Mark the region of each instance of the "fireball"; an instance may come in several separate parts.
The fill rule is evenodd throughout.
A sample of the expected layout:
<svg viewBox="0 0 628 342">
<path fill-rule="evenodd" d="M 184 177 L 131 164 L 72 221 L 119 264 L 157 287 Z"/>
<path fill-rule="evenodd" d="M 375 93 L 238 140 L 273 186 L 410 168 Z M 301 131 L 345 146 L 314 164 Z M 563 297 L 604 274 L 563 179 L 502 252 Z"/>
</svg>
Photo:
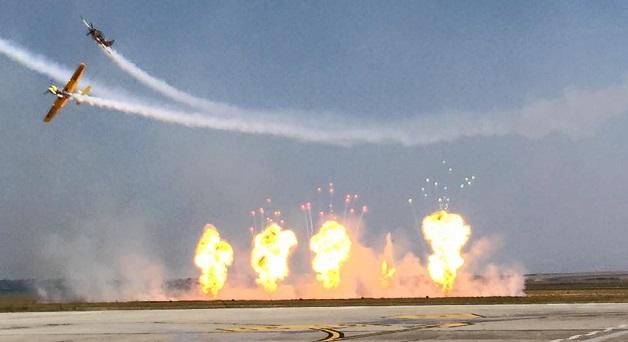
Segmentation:
<svg viewBox="0 0 628 342">
<path fill-rule="evenodd" d="M 384 254 L 380 269 L 381 283 L 382 287 L 387 288 L 389 287 L 394 276 L 396 272 L 396 268 L 394 267 L 393 260 L 394 257 L 392 240 L 390 232 L 386 235 L 385 242 Z"/>
<path fill-rule="evenodd" d="M 228 267 L 233 263 L 233 252 L 232 248 L 228 242 L 221 240 L 220 235 L 216 228 L 212 224 L 207 224 L 204 229 L 204 232 L 197 245 L 194 259 L 195 265 L 201 269 L 201 274 L 199 278 L 199 283 L 204 294 L 211 292 L 215 298 L 218 292 L 224 285 L 227 279 Z"/>
<path fill-rule="evenodd" d="M 381 283 L 382 287 L 387 288 L 390 286 L 391 281 L 394 276 L 396 272 L 396 270 L 394 266 L 388 264 L 386 260 L 383 260 L 381 264 L 380 270 L 381 278 Z"/>
<path fill-rule="evenodd" d="M 287 260 L 292 248 L 297 245 L 297 240 L 293 231 L 289 230 L 283 230 L 278 224 L 271 224 L 262 232 L 256 235 L 254 239 L 254 246 L 251 255 L 251 264 L 258 276 L 256 280 L 258 284 L 263 286 L 266 291 L 273 292 L 277 290 L 277 281 L 282 280 L 287 277 L 289 272 Z"/>
<path fill-rule="evenodd" d="M 333 220 L 329 220 L 322 225 L 318 233 L 311 238 L 310 243 L 310 250 L 314 253 L 314 257 L 312 261 L 312 268 L 317 273 L 316 279 L 321 282 L 324 288 L 329 289 L 338 287 L 340 280 L 340 269 L 344 263 L 349 257 L 352 243 L 348 234 L 344 226 Z"/>
<path fill-rule="evenodd" d="M 464 260 L 461 255 L 461 250 L 468 240 L 472 231 L 469 226 L 465 224 L 463 218 L 459 215 L 440 210 L 424 218 L 422 225 L 422 229 L 424 237 L 430 244 L 433 252 L 428 259 L 428 271 L 430 276 L 434 282 L 441 286 L 442 290 L 446 293 L 452 290 L 456 278 L 457 270 L 464 264 Z"/>
</svg>

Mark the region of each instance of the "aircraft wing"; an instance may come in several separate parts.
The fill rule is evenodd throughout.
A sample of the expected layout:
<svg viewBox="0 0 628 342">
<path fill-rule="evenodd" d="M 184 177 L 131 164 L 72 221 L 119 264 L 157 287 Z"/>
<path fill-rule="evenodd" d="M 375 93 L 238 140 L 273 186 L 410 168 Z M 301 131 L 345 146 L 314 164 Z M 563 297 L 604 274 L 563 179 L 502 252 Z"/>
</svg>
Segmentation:
<svg viewBox="0 0 628 342">
<path fill-rule="evenodd" d="M 71 93 L 74 93 L 78 85 L 80 79 L 85 69 L 85 64 L 81 63 L 77 68 L 76 70 L 64 88 L 63 91 Z"/>
<path fill-rule="evenodd" d="M 53 105 L 47 114 L 44 119 L 44 122 L 50 122 L 56 115 L 65 105 L 69 100 L 69 98 L 57 98 Z"/>
</svg>

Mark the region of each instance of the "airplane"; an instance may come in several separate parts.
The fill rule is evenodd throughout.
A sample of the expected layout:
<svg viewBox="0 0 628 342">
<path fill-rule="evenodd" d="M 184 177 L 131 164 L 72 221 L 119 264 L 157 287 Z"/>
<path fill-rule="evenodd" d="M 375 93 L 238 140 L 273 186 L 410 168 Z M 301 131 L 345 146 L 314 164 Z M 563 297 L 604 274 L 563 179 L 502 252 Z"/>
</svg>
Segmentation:
<svg viewBox="0 0 628 342">
<path fill-rule="evenodd" d="M 63 89 L 59 89 L 56 85 L 52 84 L 47 90 L 46 93 L 50 93 L 56 96 L 57 98 L 47 114 L 44 118 L 43 121 L 47 123 L 51 121 L 56 115 L 67 103 L 73 95 L 77 94 L 82 96 L 87 95 L 91 92 L 91 86 L 88 85 L 76 93 L 75 92 L 86 66 L 83 62 L 77 68 L 72 76 Z M 75 99 L 76 104 L 80 106 L 80 100 Z"/>
<path fill-rule="evenodd" d="M 91 36 L 97 43 L 103 47 L 111 47 L 115 40 L 113 40 L 107 41 L 104 36 L 102 32 L 94 27 L 93 23 L 88 23 L 85 19 L 81 17 L 82 20 L 88 29 L 88 31 L 86 35 L 91 35 Z"/>
</svg>

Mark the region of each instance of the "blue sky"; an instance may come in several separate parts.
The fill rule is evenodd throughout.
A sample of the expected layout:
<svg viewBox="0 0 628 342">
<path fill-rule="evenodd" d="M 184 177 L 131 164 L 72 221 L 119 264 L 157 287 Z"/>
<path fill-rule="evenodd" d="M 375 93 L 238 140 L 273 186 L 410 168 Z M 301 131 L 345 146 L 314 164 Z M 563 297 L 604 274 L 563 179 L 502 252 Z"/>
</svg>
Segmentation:
<svg viewBox="0 0 628 342">
<path fill-rule="evenodd" d="M 302 142 L 284 138 L 181 127 L 85 106 L 68 108 L 49 126 L 40 122 L 53 99 L 40 95 L 50 81 L 1 56 L 0 135 L 0 277 L 52 277 L 62 266 L 50 241 L 81 240 L 94 248 L 94 262 L 107 263 L 108 250 L 136 250 L 165 264 L 173 276 L 194 274 L 190 256 L 204 223 L 214 223 L 228 239 L 245 249 L 248 244 L 249 211 L 271 195 L 296 230 L 302 230 L 298 204 L 315 196 L 314 188 L 333 181 L 339 193 L 358 192 L 370 207 L 367 238 L 376 246 L 387 231 L 415 245 L 417 254 L 424 255 L 406 198 L 416 195 L 423 179 L 441 173 L 440 160 L 446 159 L 460 171 L 478 176 L 478 186 L 454 198 L 453 210 L 461 212 L 474 228 L 473 238 L 498 235 L 503 242 L 493 261 L 522 264 L 529 272 L 616 270 L 628 269 L 626 223 L 628 142 L 626 113 L 604 120 L 582 136 L 570 136 L 557 131 L 532 138 L 519 134 L 468 137 L 431 145 L 368 144 L 342 147 Z M 332 113 L 341 121 L 374 123 L 425 117 L 446 127 L 451 124 L 447 113 L 466 112 L 479 120 L 524 108 L 538 99 L 554 99 L 575 88 L 588 93 L 627 82 L 628 5 L 621 2 L 358 2 L 106 2 L 0 2 L 0 36 L 70 67 L 86 61 L 89 76 L 163 104 L 170 103 L 118 70 L 86 36 L 79 16 L 85 16 L 116 41 L 116 49 L 149 72 L 192 94 L 250 109 Z M 80 259 L 79 250 L 70 242 L 65 253 Z M 418 209 L 424 215 L 434 208 L 425 202 Z M 590 117 L 604 117 L 604 113 L 591 110 Z M 532 127 L 544 127 L 542 117 Z"/>
</svg>

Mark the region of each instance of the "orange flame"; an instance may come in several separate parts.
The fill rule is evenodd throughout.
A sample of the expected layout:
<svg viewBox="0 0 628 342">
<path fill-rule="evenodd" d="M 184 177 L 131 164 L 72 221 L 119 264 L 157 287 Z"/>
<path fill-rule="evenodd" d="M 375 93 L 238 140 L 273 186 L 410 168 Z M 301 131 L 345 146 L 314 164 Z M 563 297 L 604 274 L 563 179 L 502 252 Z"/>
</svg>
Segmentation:
<svg viewBox="0 0 628 342">
<path fill-rule="evenodd" d="M 385 261 L 387 260 L 383 260 L 381 264 L 380 270 L 381 278 L 381 283 L 382 287 L 387 288 L 390 286 L 391 281 L 394 276 L 396 272 L 396 268 L 390 265 Z"/>
<path fill-rule="evenodd" d="M 393 254 L 393 247 L 392 242 L 391 235 L 392 234 L 388 233 L 385 238 L 386 244 L 385 244 L 383 260 L 380 267 L 381 283 L 382 287 L 387 288 L 391 285 L 391 282 L 396 272 L 393 262 L 394 255 Z"/>
<path fill-rule="evenodd" d="M 213 225 L 207 224 L 204 228 L 204 232 L 197 245 L 195 253 L 194 261 L 197 267 L 201 268 L 201 274 L 199 278 L 199 283 L 204 294 L 211 292 L 215 298 L 218 292 L 224 285 L 226 281 L 228 267 L 233 263 L 233 251 L 231 245 L 220 238 L 220 234 Z"/>
<path fill-rule="evenodd" d="M 287 276 L 289 272 L 287 260 L 292 248 L 297 245 L 297 240 L 293 231 L 289 230 L 283 230 L 278 224 L 271 224 L 262 232 L 256 235 L 254 241 L 254 247 L 251 254 L 251 265 L 258 275 L 256 282 L 264 287 L 265 291 L 274 292 L 277 288 L 277 281 L 282 280 Z"/>
<path fill-rule="evenodd" d="M 349 257 L 352 243 L 348 234 L 344 226 L 333 220 L 329 220 L 322 225 L 318 233 L 311 238 L 310 243 L 310 250 L 314 253 L 314 257 L 312 261 L 312 269 L 317 272 L 316 279 L 320 281 L 325 289 L 329 289 L 338 287 L 340 280 L 340 269 L 344 263 Z"/>
<path fill-rule="evenodd" d="M 431 245 L 433 252 L 429 257 L 428 262 L 428 271 L 433 281 L 441 286 L 442 290 L 446 293 L 452 290 L 456 277 L 458 269 L 464 264 L 464 260 L 461 255 L 461 250 L 468 240 L 471 233 L 471 228 L 465 224 L 463 218 L 459 215 L 440 210 L 424 218 L 422 225 L 422 229 L 424 237 Z"/>
</svg>

